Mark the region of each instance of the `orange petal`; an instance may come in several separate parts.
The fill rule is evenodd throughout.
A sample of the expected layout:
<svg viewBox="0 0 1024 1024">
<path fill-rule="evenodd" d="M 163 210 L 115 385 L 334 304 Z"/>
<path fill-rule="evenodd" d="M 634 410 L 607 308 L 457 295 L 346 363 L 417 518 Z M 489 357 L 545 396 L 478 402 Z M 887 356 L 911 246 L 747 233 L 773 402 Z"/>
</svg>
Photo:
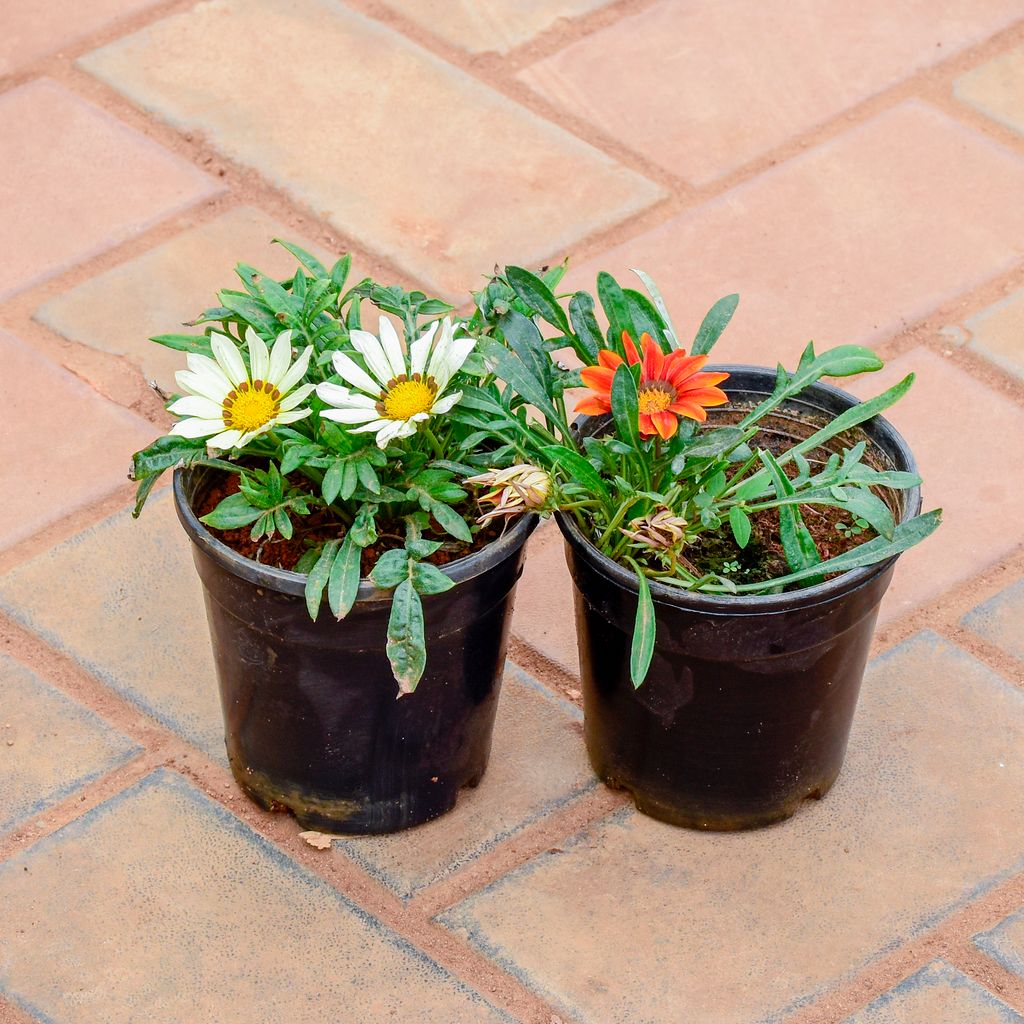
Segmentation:
<svg viewBox="0 0 1024 1024">
<path fill-rule="evenodd" d="M 661 350 L 648 333 L 644 333 L 641 337 L 641 344 L 644 354 L 642 372 L 642 379 L 650 381 L 664 380 L 663 373 L 665 358 Z"/>
<path fill-rule="evenodd" d="M 647 437 L 653 435 L 656 431 L 650 414 L 640 413 L 638 417 L 639 431 L 642 437 Z"/>
<path fill-rule="evenodd" d="M 706 407 L 719 406 L 725 404 L 729 401 L 729 396 L 718 388 L 712 387 L 710 388 L 699 388 L 691 389 L 687 388 L 678 393 L 677 401 L 694 403 Z"/>
<path fill-rule="evenodd" d="M 680 350 L 672 353 L 666 358 L 664 370 L 666 378 L 674 387 L 678 388 L 691 376 L 699 371 L 707 361 L 707 355 L 691 356 L 685 356 Z"/>
<path fill-rule="evenodd" d="M 615 371 L 611 368 L 600 366 L 584 367 L 581 371 L 581 378 L 584 384 L 595 392 L 610 394 Z"/>
<path fill-rule="evenodd" d="M 696 403 L 680 400 L 672 404 L 671 409 L 680 415 L 690 418 L 699 422 L 705 422 L 707 415 L 703 407 Z"/>
<path fill-rule="evenodd" d="M 601 415 L 611 411 L 611 407 L 610 402 L 600 396 L 592 395 L 588 395 L 576 403 L 575 408 L 575 412 L 587 415 Z"/>
<path fill-rule="evenodd" d="M 687 383 L 688 388 L 691 385 L 698 387 L 709 387 L 717 385 L 721 383 L 729 377 L 729 373 L 715 372 L 709 372 L 705 373 L 695 373 Z"/>
<path fill-rule="evenodd" d="M 630 365 L 635 365 L 641 361 L 635 345 L 628 332 L 624 330 L 622 334 L 622 342 L 627 355 L 628 361 Z"/>
<path fill-rule="evenodd" d="M 600 366 L 612 369 L 616 368 L 624 362 L 622 357 L 612 350 L 606 349 L 601 349 L 598 355 L 598 362 Z"/>
<path fill-rule="evenodd" d="M 668 411 L 663 411 L 652 414 L 651 418 L 657 431 L 663 439 L 667 439 L 673 436 L 676 432 L 678 428 L 678 420 L 675 414 Z"/>
</svg>

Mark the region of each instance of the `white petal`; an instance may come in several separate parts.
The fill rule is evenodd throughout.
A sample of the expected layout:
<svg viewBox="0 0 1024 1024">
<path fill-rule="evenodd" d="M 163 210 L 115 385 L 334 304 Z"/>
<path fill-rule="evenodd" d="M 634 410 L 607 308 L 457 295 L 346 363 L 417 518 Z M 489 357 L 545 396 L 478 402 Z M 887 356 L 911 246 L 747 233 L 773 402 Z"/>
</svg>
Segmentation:
<svg viewBox="0 0 1024 1024">
<path fill-rule="evenodd" d="M 179 416 L 197 417 L 203 419 L 215 419 L 222 416 L 222 405 L 208 398 L 194 395 L 190 395 L 177 400 L 167 407 L 169 412 Z"/>
<path fill-rule="evenodd" d="M 351 424 L 365 423 L 379 418 L 379 414 L 375 409 L 345 408 L 324 410 L 321 415 L 336 422 Z"/>
<path fill-rule="evenodd" d="M 447 362 L 449 352 L 453 339 L 453 328 L 449 318 L 445 317 L 441 323 L 440 336 L 431 354 L 428 372 L 438 383 L 442 390 L 441 375 Z"/>
<path fill-rule="evenodd" d="M 233 386 L 224 378 L 222 383 L 215 379 L 211 379 L 188 370 L 180 370 L 174 375 L 178 386 L 190 394 L 201 396 L 220 405 Z"/>
<path fill-rule="evenodd" d="M 269 379 L 270 359 L 269 353 L 265 343 L 251 326 L 247 328 L 245 336 L 250 356 L 250 370 L 252 379 L 265 381 Z"/>
<path fill-rule="evenodd" d="M 379 396 L 382 389 L 380 384 L 376 382 L 348 356 L 343 353 L 335 351 L 332 358 L 335 371 L 344 380 L 370 395 Z"/>
<path fill-rule="evenodd" d="M 315 389 L 318 396 L 325 402 L 335 407 L 344 408 L 357 407 L 361 408 L 372 407 L 376 404 L 372 397 L 329 382 L 317 384 Z"/>
<path fill-rule="evenodd" d="M 211 345 L 218 364 L 233 385 L 237 385 L 248 379 L 243 360 L 235 344 L 224 335 L 214 332 L 211 336 Z"/>
<path fill-rule="evenodd" d="M 311 410 L 309 407 L 294 409 L 287 411 L 283 411 L 275 418 L 274 423 L 285 424 L 297 421 L 305 417 L 310 414 Z"/>
<path fill-rule="evenodd" d="M 304 377 L 307 371 L 313 350 L 312 346 L 307 346 L 279 381 L 271 380 L 283 394 L 287 393 L 290 389 Z M 273 352 L 272 354 L 272 372 L 273 370 Z"/>
<path fill-rule="evenodd" d="M 280 411 L 287 411 L 294 408 L 307 398 L 314 389 L 313 383 L 308 383 L 287 394 L 280 403 Z"/>
<path fill-rule="evenodd" d="M 214 360 L 198 354 L 188 354 L 187 359 L 188 369 L 197 376 L 216 384 L 221 387 L 224 394 L 231 390 L 234 386 L 222 369 Z"/>
<path fill-rule="evenodd" d="M 440 321 L 434 321 L 425 333 L 415 340 L 410 347 L 410 374 L 423 374 L 426 367 L 428 357 L 433 339 Z"/>
<path fill-rule="evenodd" d="M 169 432 L 174 435 L 190 438 L 198 438 L 213 435 L 223 430 L 224 424 L 221 419 L 208 419 L 190 418 L 176 422 Z"/>
<path fill-rule="evenodd" d="M 476 339 L 464 338 L 452 342 L 447 351 L 443 366 L 438 367 L 438 371 L 432 373 L 438 385 L 439 390 L 443 390 L 454 375 L 462 366 L 476 344 Z"/>
<path fill-rule="evenodd" d="M 446 413 L 452 409 L 461 399 L 463 393 L 460 391 L 456 391 L 435 402 L 431 409 L 431 413 L 437 415 Z"/>
<path fill-rule="evenodd" d="M 394 376 L 380 340 L 371 333 L 357 329 L 350 332 L 350 339 L 354 347 L 363 357 L 369 369 L 381 383 L 386 385 Z"/>
<path fill-rule="evenodd" d="M 229 429 L 211 438 L 207 442 L 207 446 L 211 448 L 222 449 L 227 449 L 236 445 L 242 437 L 242 432 L 236 429 Z"/>
<path fill-rule="evenodd" d="M 380 336 L 381 346 L 393 372 L 392 378 L 408 373 L 399 337 L 391 321 L 382 314 L 379 319 Z"/>
<path fill-rule="evenodd" d="M 420 415 L 429 418 L 427 414 L 418 414 L 418 416 L 408 421 L 400 422 L 400 426 L 393 436 L 396 438 L 405 437 L 414 435 L 417 431 L 417 421 Z"/>
<path fill-rule="evenodd" d="M 265 379 L 283 391 L 282 383 L 291 361 L 291 348 L 292 330 L 286 330 L 277 336 L 270 354 L 269 365 Z"/>
<path fill-rule="evenodd" d="M 372 421 L 362 426 L 357 427 L 350 431 L 352 434 L 390 429 L 396 421 L 381 418 L 377 420 Z M 326 410 L 322 415 L 327 415 Z"/>
</svg>

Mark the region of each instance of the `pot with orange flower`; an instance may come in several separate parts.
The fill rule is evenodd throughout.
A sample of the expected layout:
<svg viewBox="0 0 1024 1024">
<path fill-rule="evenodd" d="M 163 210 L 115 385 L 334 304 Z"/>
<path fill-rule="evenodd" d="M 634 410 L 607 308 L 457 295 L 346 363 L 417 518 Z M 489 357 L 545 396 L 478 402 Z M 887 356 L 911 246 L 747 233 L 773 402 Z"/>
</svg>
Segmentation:
<svg viewBox="0 0 1024 1024">
<path fill-rule="evenodd" d="M 842 765 L 877 612 L 900 552 L 929 535 L 939 524 L 939 511 L 921 514 L 920 482 L 912 454 L 901 436 L 879 414 L 908 390 L 913 375 L 865 403 L 821 381 L 881 369 L 882 362 L 869 350 L 848 344 L 818 354 L 810 344 L 793 372 L 745 366 L 705 367 L 707 357 L 737 307 L 738 296 L 725 297 L 710 310 L 686 353 L 653 280 L 637 271 L 649 294 L 622 287 L 608 274 L 598 275 L 597 292 L 609 325 L 599 328 L 592 296 L 576 291 L 564 306 L 536 276 L 508 267 L 500 281 L 514 296 L 503 312 L 493 294 L 481 308 L 516 353 L 519 364 L 498 369 L 548 421 L 536 426 L 532 458 L 550 471 L 573 584 L 588 753 L 594 769 L 607 784 L 630 791 L 639 810 L 675 824 L 707 829 L 747 829 L 789 817 L 807 797 L 823 797 Z M 540 398 L 553 405 L 573 383 L 588 389 L 575 408 L 583 415 L 565 438 Z M 552 389 L 539 357 L 559 344 L 572 346 L 584 366 L 574 377 L 562 369 Z M 557 341 L 538 342 L 541 319 L 561 332 Z"/>
</svg>

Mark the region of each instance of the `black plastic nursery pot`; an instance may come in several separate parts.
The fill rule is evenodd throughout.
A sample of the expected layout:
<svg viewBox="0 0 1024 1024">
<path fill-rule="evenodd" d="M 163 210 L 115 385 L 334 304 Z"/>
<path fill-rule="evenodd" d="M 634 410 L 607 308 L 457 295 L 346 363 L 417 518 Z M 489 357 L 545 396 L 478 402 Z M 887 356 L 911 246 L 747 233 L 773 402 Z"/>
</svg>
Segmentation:
<svg viewBox="0 0 1024 1024">
<path fill-rule="evenodd" d="M 340 623 L 325 605 L 315 622 L 309 618 L 304 599 L 305 576 L 255 563 L 217 540 L 198 520 L 191 506 L 204 484 L 206 470 L 176 470 L 173 490 L 178 516 L 191 541 L 194 559 L 203 587 L 224 716 L 227 753 L 233 775 L 245 792 L 265 809 L 289 809 L 306 828 L 344 834 L 392 832 L 426 822 L 453 808 L 461 788 L 479 783 L 488 761 L 516 585 L 522 570 L 525 542 L 537 522 L 533 516 L 520 517 L 500 538 L 479 551 L 443 567 L 457 585 L 445 593 L 422 598 L 428 665 L 414 693 L 396 700 L 398 689 L 384 650 L 392 595 L 362 581 L 356 605 Z"/>
<path fill-rule="evenodd" d="M 651 581 L 657 628 L 656 648 L 646 681 L 635 690 L 630 679 L 629 660 L 638 593 L 634 574 L 598 552 L 570 517 L 558 514 L 575 589 L 576 622 L 585 711 L 585 742 L 593 769 L 608 785 L 630 791 L 640 812 L 680 826 L 728 831 L 758 827 L 790 817 L 806 798 L 822 798 L 835 782 L 842 766 L 880 602 L 891 579 L 896 558 L 841 574 L 814 586 L 774 595 L 724 596 L 688 592 Z M 840 389 L 818 383 L 772 417 L 770 430 L 808 437 L 807 419 L 816 427 L 858 402 Z M 837 451 L 861 439 L 869 440 L 869 458 L 878 468 L 916 472 L 915 461 L 905 441 L 886 419 L 876 417 L 826 446 Z M 776 373 L 759 367 L 722 366 L 731 376 L 724 385 L 733 405 L 759 402 L 772 392 Z M 920 512 L 920 489 L 889 493 L 897 522 Z M 592 417 L 578 424 L 584 434 L 598 432 L 605 423 Z"/>
</svg>

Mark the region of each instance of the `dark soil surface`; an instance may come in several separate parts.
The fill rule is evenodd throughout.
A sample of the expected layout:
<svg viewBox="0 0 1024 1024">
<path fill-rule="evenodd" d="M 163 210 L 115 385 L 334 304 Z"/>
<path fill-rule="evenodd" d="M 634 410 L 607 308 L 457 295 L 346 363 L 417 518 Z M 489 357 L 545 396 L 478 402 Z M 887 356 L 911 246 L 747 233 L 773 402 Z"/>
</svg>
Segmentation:
<svg viewBox="0 0 1024 1024">
<path fill-rule="evenodd" d="M 343 539 L 347 525 L 331 511 L 319 509 L 306 516 L 292 515 L 294 530 L 292 538 L 286 540 L 278 535 L 253 542 L 249 526 L 227 530 L 205 527 L 218 539 L 243 556 L 267 566 L 293 571 L 305 552 L 329 540 Z M 457 541 L 434 524 L 434 531 L 425 533 L 425 539 L 442 542 L 441 548 L 424 560 L 435 565 L 444 565 L 479 550 L 499 537 L 506 528 L 505 520 L 491 520 L 474 533 L 473 544 Z M 368 576 L 380 555 L 389 550 L 403 547 L 405 540 L 404 522 L 377 519 L 378 542 L 362 551 L 362 576 Z M 211 478 L 209 484 L 199 495 L 194 506 L 195 515 L 201 517 L 212 511 L 223 499 L 239 490 L 239 475 L 235 473 L 215 473 Z M 456 509 L 471 525 L 480 512 L 474 502 L 468 502 Z M 307 487 L 309 481 L 297 474 L 289 478 L 296 486 Z"/>
</svg>

